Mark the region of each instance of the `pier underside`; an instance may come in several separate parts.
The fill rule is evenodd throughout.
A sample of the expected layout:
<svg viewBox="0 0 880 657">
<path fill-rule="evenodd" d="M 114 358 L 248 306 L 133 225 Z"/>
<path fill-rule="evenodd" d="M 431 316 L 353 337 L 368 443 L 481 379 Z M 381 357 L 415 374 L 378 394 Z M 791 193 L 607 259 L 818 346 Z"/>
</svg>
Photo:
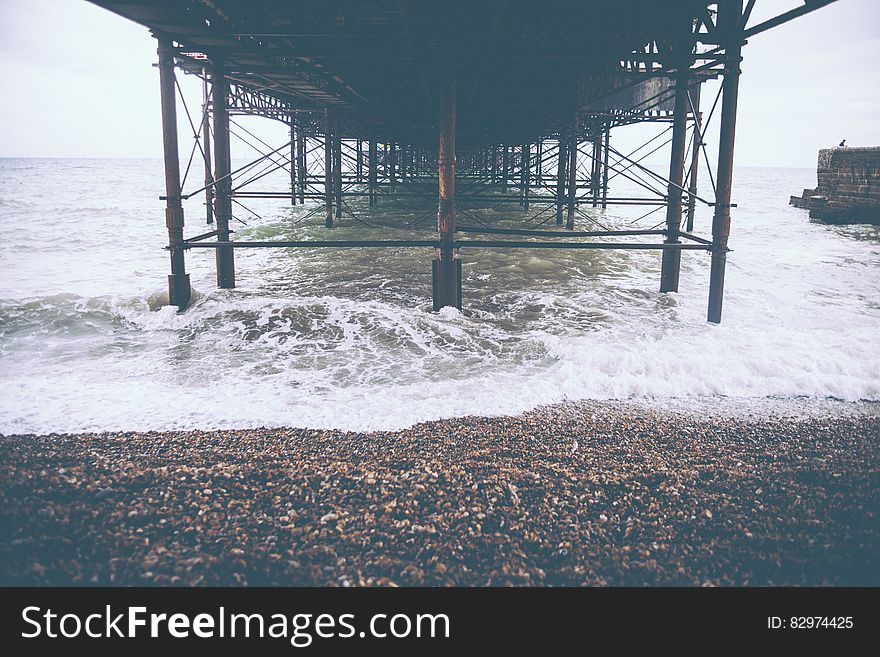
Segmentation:
<svg viewBox="0 0 880 657">
<path fill-rule="evenodd" d="M 699 250 L 711 253 L 708 320 L 720 323 L 730 219 L 734 140 L 741 48 L 747 38 L 830 2 L 813 0 L 760 24 L 749 20 L 756 0 L 680 0 L 666 4 L 647 0 L 441 2 L 354 0 L 332 3 L 219 0 L 164 0 L 153 3 L 93 0 L 99 5 L 150 28 L 158 41 L 166 180 L 165 201 L 171 263 L 169 303 L 185 309 L 192 295 L 184 261 L 187 249 L 215 249 L 219 287 L 234 288 L 236 248 L 422 248 L 433 252 L 433 307 L 462 307 L 461 252 L 491 248 L 648 249 L 662 251 L 661 292 L 678 292 L 682 251 Z M 230 229 L 233 205 L 251 198 L 274 198 L 294 204 L 314 204 L 313 215 L 329 229 L 348 215 L 363 224 L 364 239 L 309 241 L 234 241 Z M 436 232 L 417 240 L 370 240 L 368 222 L 354 216 L 345 199 L 368 198 L 369 205 L 427 194 L 438 200 Z M 204 79 L 203 113 L 190 119 L 198 141 L 192 151 L 205 163 L 204 185 L 191 191 L 181 189 L 177 128 L 177 70 Z M 290 139 L 241 169 L 231 169 L 230 115 L 257 115 L 289 124 Z M 666 213 L 657 226 L 611 231 L 584 210 L 615 205 L 644 206 L 647 214 Z M 482 223 L 464 207 L 481 201 L 487 205 L 512 204 L 533 212 L 521 229 L 497 228 Z M 611 144 L 614 129 L 633 123 L 658 123 L 663 132 L 635 152 L 623 153 Z M 185 236 L 183 202 L 193 197 L 206 201 L 208 233 Z M 713 208 L 711 235 L 694 234 L 694 210 L 700 203 Z M 720 126 L 717 163 L 707 161 L 704 134 L 713 117 Z M 281 169 L 289 173 L 289 185 L 280 190 L 261 190 L 256 182 Z M 668 143 L 669 168 L 652 172 L 642 161 Z M 610 194 L 610 181 L 620 176 L 645 193 L 639 196 Z M 703 82 L 722 77 L 717 96 L 700 105 Z M 699 169 L 708 168 L 710 193 L 697 191 Z"/>
</svg>

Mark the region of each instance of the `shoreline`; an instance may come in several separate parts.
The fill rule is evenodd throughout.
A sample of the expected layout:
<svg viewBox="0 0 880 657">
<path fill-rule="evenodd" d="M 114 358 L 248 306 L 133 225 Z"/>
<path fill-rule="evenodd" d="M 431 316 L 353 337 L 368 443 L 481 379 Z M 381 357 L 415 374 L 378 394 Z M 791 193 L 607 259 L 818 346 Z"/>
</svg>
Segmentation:
<svg viewBox="0 0 880 657">
<path fill-rule="evenodd" d="M 4 436 L 0 441 L 1 585 L 60 585 L 876 585 L 880 584 L 880 405 L 869 404 L 849 415 L 718 417 L 662 411 L 620 402 L 566 402 L 507 417 L 470 417 L 427 422 L 394 432 L 348 432 L 314 429 L 267 429 L 31 435 Z"/>
<path fill-rule="evenodd" d="M 537 405 L 521 411 L 430 418 L 403 425 L 396 425 L 388 428 L 323 426 L 290 424 L 197 426 L 177 426 L 67 429 L 58 431 L 18 430 L 0 431 L 0 440 L 25 436 L 48 438 L 68 436 L 95 436 L 125 434 L 171 434 L 194 431 L 211 432 L 237 432 L 282 430 L 293 431 L 330 431 L 342 434 L 370 435 L 400 433 L 437 422 L 491 419 L 512 419 L 535 414 L 543 414 L 558 418 L 573 414 L 612 412 L 674 419 L 682 422 L 727 421 L 803 420 L 823 418 L 880 417 L 880 400 L 861 399 L 856 401 L 845 400 L 832 397 L 765 397 L 751 398 L 708 396 L 692 397 L 601 399 L 569 399 Z"/>
</svg>

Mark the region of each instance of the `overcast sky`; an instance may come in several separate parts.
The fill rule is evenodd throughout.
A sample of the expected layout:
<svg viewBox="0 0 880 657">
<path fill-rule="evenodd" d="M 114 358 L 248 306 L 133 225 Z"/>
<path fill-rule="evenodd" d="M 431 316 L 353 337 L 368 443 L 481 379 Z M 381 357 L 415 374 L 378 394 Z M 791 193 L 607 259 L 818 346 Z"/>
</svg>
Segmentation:
<svg viewBox="0 0 880 657">
<path fill-rule="evenodd" d="M 160 157 L 161 139 L 156 62 L 156 45 L 148 30 L 82 0 L 0 0 L 0 86 L 4 91 L 4 102 L 0 104 L 0 156 L 75 157 Z M 739 105 L 736 152 L 738 165 L 815 166 L 817 150 L 846 138 L 849 145 L 880 146 L 880 76 L 877 69 L 877 54 L 880 50 L 880 0 L 840 0 L 831 5 L 752 39 L 745 48 Z M 798 0 L 757 0 L 754 18 L 758 20 L 802 3 Z M 256 120 L 264 126 L 257 129 L 268 142 L 280 145 L 287 132 L 280 124 Z M 201 92 L 193 79 L 183 83 L 196 104 Z M 633 136 L 611 134 L 621 147 Z M 189 128 L 181 131 L 181 141 L 189 137 Z"/>
</svg>

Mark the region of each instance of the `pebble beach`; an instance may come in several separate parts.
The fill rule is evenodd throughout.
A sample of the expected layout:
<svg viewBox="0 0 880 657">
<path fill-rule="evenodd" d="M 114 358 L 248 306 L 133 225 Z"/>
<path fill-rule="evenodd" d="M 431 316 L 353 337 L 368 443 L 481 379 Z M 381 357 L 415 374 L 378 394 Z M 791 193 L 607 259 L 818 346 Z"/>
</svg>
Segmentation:
<svg viewBox="0 0 880 657">
<path fill-rule="evenodd" d="M 512 417 L 470 417 L 423 423 L 402 431 L 366 433 L 296 429 L 270 429 L 64 435 L 13 435 L 0 437 L 0 583 L 7 585 L 323 585 L 333 586 L 670 585 L 880 585 L 880 413 L 874 405 L 843 415 L 723 417 L 685 415 L 611 403 L 564 403 Z"/>
</svg>

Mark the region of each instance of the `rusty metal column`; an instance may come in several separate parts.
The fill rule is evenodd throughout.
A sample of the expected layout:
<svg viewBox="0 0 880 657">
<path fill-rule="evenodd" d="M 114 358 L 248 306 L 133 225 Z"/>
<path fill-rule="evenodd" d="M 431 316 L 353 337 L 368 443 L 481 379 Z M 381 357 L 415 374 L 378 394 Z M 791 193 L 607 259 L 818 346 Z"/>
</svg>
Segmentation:
<svg viewBox="0 0 880 657">
<path fill-rule="evenodd" d="M 407 175 L 408 150 L 406 145 L 400 145 L 399 152 L 399 160 L 400 158 L 399 167 L 400 180 L 402 184 L 406 181 Z"/>
<path fill-rule="evenodd" d="M 369 204 L 372 206 L 377 204 L 377 195 L 376 191 L 377 181 L 377 146 L 374 134 L 369 140 L 368 151 L 368 158 L 369 170 L 368 174 L 369 196 Z"/>
<path fill-rule="evenodd" d="M 450 67 L 444 74 L 440 91 L 439 116 L 438 163 L 439 201 L 438 212 L 439 258 L 435 258 L 432 263 L 433 283 L 433 307 L 436 312 L 447 305 L 461 309 L 461 260 L 454 257 L 454 243 L 456 227 L 455 187 L 456 98 L 456 84 L 455 71 Z"/>
<path fill-rule="evenodd" d="M 503 149 L 502 158 L 501 190 L 503 194 L 507 192 L 509 170 L 509 149 L 508 145 L 504 145 Z"/>
<path fill-rule="evenodd" d="M 675 94 L 669 176 L 669 183 L 667 187 L 666 233 L 665 244 L 680 244 L 679 238 L 682 209 L 682 186 L 684 174 L 684 162 L 686 146 L 688 105 L 688 83 L 690 63 L 690 48 L 685 49 L 681 39 L 676 46 L 679 50 L 675 83 Z M 662 255 L 660 292 L 678 292 L 679 283 L 681 249 L 664 249 Z"/>
<path fill-rule="evenodd" d="M 184 250 L 180 247 L 183 240 L 184 216 L 181 196 L 176 111 L 174 60 L 174 51 L 171 39 L 163 35 L 156 35 L 158 42 L 159 70 L 165 180 L 165 196 L 166 204 L 165 215 L 169 241 L 171 273 L 168 277 L 169 305 L 175 305 L 183 311 L 189 303 L 191 295 L 190 279 L 185 270 Z"/>
<path fill-rule="evenodd" d="M 707 318 L 709 322 L 720 324 L 722 313 L 724 282 L 730 223 L 730 204 L 732 181 L 736 118 L 742 42 L 742 28 L 740 21 L 742 10 L 742 0 L 729 0 L 720 4 L 718 17 L 719 27 L 726 42 L 722 90 L 722 98 L 716 195 L 712 232 L 713 247 L 711 261 L 708 313 Z"/>
<path fill-rule="evenodd" d="M 538 140 L 536 147 L 536 184 L 540 185 L 543 184 L 543 138 Z"/>
<path fill-rule="evenodd" d="M 297 162 L 298 174 L 299 196 L 299 204 L 304 205 L 307 180 L 306 151 L 307 143 L 302 124 L 300 125 L 297 134 L 297 152 L 298 158 Z"/>
<path fill-rule="evenodd" d="M 334 171 L 334 191 L 336 207 L 335 211 L 337 219 L 341 219 L 343 215 L 343 211 L 342 200 L 343 196 L 342 173 L 342 139 L 338 119 L 334 119 L 333 124 L 333 131 L 334 137 L 333 141 Z"/>
<path fill-rule="evenodd" d="M 203 105 L 202 124 L 201 128 L 202 132 L 202 140 L 203 150 L 206 218 L 206 223 L 209 225 L 213 223 L 213 205 L 214 191 L 212 165 L 211 134 L 210 125 L 210 94 L 208 82 L 208 73 L 206 69 L 202 69 L 203 79 Z"/>
<path fill-rule="evenodd" d="M 289 114 L 290 126 L 290 178 L 291 200 L 291 205 L 296 205 L 297 183 L 297 154 L 296 147 L 297 143 L 296 136 L 296 132 L 294 114 Z"/>
<path fill-rule="evenodd" d="M 527 143 L 522 145 L 522 162 L 521 185 L 521 205 L 525 210 L 529 210 L 529 190 L 531 167 L 531 159 L 530 144 Z"/>
<path fill-rule="evenodd" d="M 603 158 L 602 181 L 602 208 L 607 209 L 608 187 L 608 182 L 609 178 L 608 173 L 608 165 L 610 146 L 610 125 L 606 125 L 604 133 L 604 149 Z"/>
<path fill-rule="evenodd" d="M 560 132 L 558 149 L 557 168 L 556 210 L 556 225 L 563 225 L 563 213 L 565 193 L 566 154 L 565 141 L 564 137 L 561 131 Z"/>
<path fill-rule="evenodd" d="M 216 193 L 214 210 L 218 242 L 230 242 L 230 231 L 229 226 L 232 216 L 232 188 L 229 119 L 227 104 L 227 84 L 224 74 L 222 62 L 215 61 L 212 71 L 212 98 L 214 122 L 214 144 Z M 232 247 L 216 247 L 217 284 L 219 288 L 230 289 L 235 287 L 234 253 Z"/>
<path fill-rule="evenodd" d="M 390 189 L 392 193 L 395 191 L 396 183 L 397 155 L 397 145 L 396 141 L 392 141 L 390 145 L 389 162 L 389 179 Z"/>
<path fill-rule="evenodd" d="M 362 172 L 363 174 L 362 157 L 362 141 L 359 137 L 356 141 L 356 182 L 361 183 L 363 179 Z"/>
<path fill-rule="evenodd" d="M 568 175 L 569 179 L 567 217 L 566 222 L 566 228 L 570 230 L 574 230 L 574 219 L 576 203 L 577 183 L 577 165 L 578 143 L 579 117 L 577 112 L 574 117 L 569 146 L 569 154 Z"/>
<path fill-rule="evenodd" d="M 688 232 L 693 232 L 696 201 L 696 195 L 698 190 L 697 183 L 701 147 L 702 143 L 702 114 L 700 110 L 700 102 L 701 84 L 697 83 L 689 90 L 690 100 L 690 108 L 693 115 L 693 132 L 691 144 L 691 159 L 689 177 L 686 228 Z"/>
<path fill-rule="evenodd" d="M 333 228 L 333 191 L 332 187 L 333 177 L 332 136 L 331 121 L 325 110 L 325 137 L 324 141 L 325 179 L 324 202 L 325 200 L 325 227 L 329 228 Z"/>
<path fill-rule="evenodd" d="M 601 174 L 602 166 L 602 149 L 603 133 L 599 129 L 593 139 L 593 156 L 591 180 L 592 203 L 592 207 L 596 208 L 599 204 Z"/>
</svg>

